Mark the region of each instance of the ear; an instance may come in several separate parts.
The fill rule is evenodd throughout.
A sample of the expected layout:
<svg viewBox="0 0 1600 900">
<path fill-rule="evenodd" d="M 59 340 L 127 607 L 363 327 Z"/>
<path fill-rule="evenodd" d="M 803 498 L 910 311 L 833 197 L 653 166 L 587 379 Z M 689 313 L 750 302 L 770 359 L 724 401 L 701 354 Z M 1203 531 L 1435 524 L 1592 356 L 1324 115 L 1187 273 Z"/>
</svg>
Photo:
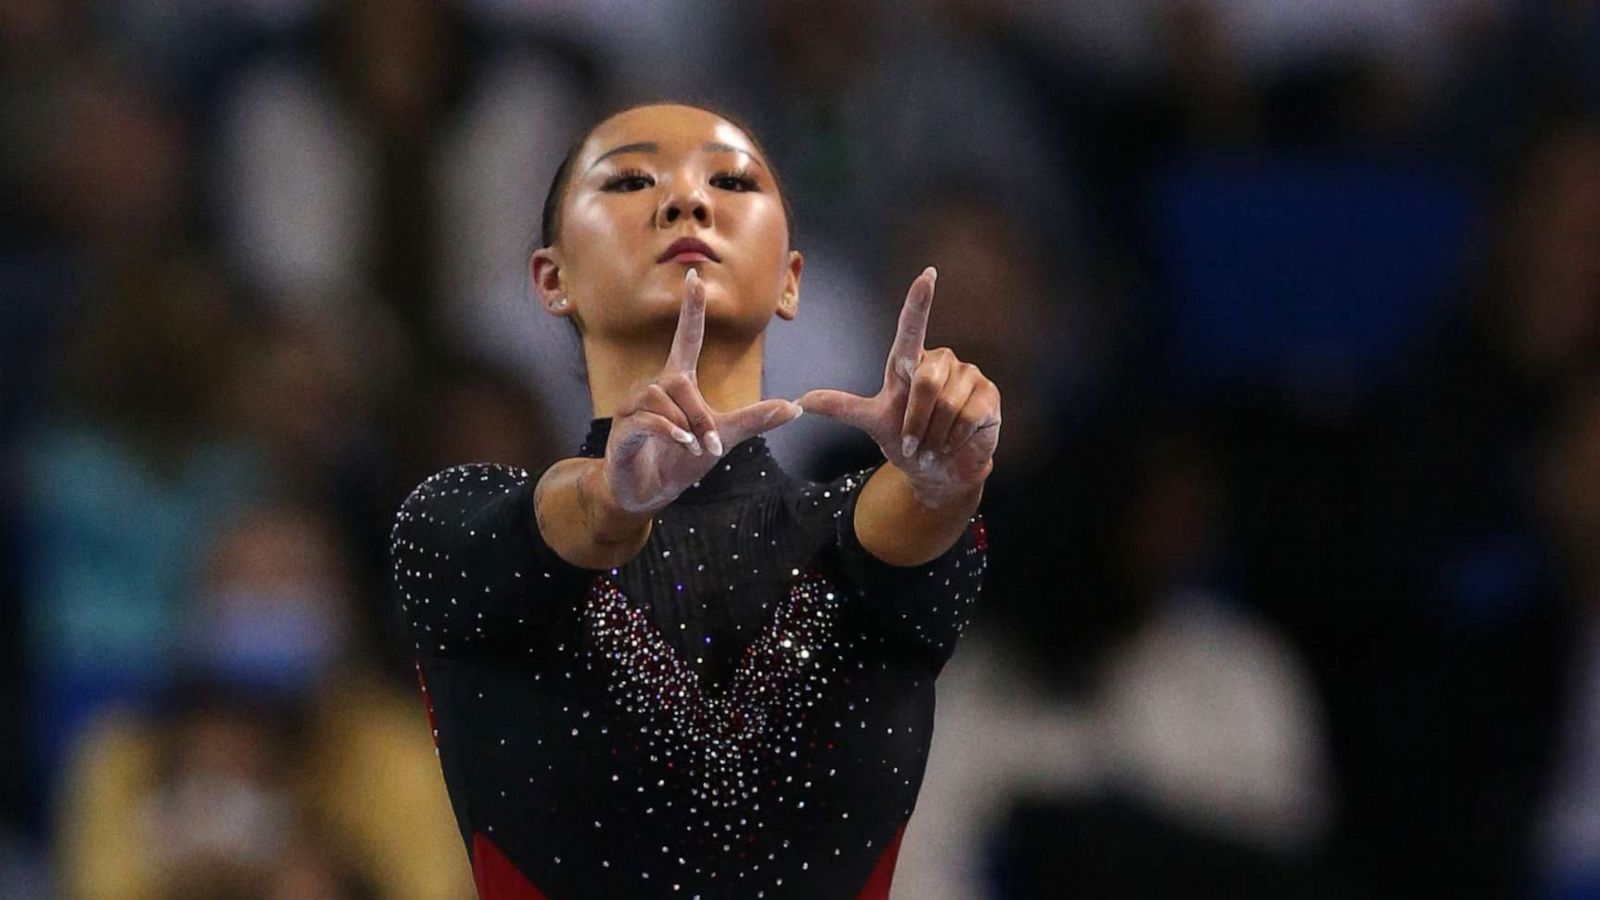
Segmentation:
<svg viewBox="0 0 1600 900">
<path fill-rule="evenodd" d="M 777 311 L 777 315 L 786 320 L 793 320 L 797 317 L 801 274 L 805 260 L 800 252 L 791 250 L 782 280 Z"/>
<path fill-rule="evenodd" d="M 537 250 L 531 255 L 529 265 L 529 277 L 541 307 L 548 313 L 558 316 L 571 315 L 575 310 L 575 304 L 568 295 L 568 286 L 565 280 L 558 252 L 553 247 L 545 247 Z"/>
</svg>

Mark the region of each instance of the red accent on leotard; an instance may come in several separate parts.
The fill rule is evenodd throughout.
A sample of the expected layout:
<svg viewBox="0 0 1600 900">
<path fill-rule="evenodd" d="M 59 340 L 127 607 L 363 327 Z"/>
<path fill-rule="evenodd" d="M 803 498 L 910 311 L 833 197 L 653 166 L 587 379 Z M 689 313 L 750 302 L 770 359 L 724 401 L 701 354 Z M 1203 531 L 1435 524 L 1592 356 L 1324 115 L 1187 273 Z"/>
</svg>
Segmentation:
<svg viewBox="0 0 1600 900">
<path fill-rule="evenodd" d="M 547 900 L 546 896 L 539 890 L 513 865 L 496 844 L 479 831 L 473 833 L 472 865 L 475 883 L 480 900 Z"/>
<path fill-rule="evenodd" d="M 906 827 L 903 822 L 897 829 L 892 839 L 880 856 L 867 882 L 856 900 L 888 900 L 893 875 L 901 842 Z"/>
</svg>

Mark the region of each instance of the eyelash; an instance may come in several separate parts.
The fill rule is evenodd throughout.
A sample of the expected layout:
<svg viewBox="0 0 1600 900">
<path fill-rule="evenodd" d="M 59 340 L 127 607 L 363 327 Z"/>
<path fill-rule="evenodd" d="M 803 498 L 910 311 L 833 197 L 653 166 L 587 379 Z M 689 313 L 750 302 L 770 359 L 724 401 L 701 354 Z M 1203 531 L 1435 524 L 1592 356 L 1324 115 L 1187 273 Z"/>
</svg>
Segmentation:
<svg viewBox="0 0 1600 900">
<path fill-rule="evenodd" d="M 759 189 L 756 180 L 752 177 L 742 172 L 735 170 L 728 170 L 716 173 L 712 177 L 712 181 L 722 178 L 733 179 L 739 186 L 735 188 L 726 188 L 736 192 L 754 191 Z M 641 170 L 633 169 L 619 171 L 607 179 L 601 189 L 609 191 L 615 190 L 622 184 L 636 178 L 650 181 L 650 176 Z"/>
</svg>

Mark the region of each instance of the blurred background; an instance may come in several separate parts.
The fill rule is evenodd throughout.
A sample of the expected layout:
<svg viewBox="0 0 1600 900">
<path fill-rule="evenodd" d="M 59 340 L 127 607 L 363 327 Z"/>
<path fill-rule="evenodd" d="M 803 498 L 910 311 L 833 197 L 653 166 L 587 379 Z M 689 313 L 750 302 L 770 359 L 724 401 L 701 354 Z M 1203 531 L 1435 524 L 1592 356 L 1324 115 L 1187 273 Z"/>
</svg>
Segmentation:
<svg viewBox="0 0 1600 900">
<path fill-rule="evenodd" d="M 386 572 L 388 529 L 399 502 L 422 477 L 458 461 L 541 465 L 575 452 L 591 413 L 571 335 L 529 302 L 524 266 L 552 170 L 585 125 L 622 104 L 668 97 L 715 104 L 749 121 L 783 174 L 806 262 L 799 319 L 769 329 L 767 393 L 875 388 L 907 284 L 928 263 L 942 272 L 929 345 L 951 345 L 1003 388 L 1008 426 L 985 498 L 991 564 L 980 616 L 942 678 L 930 771 L 899 863 L 895 900 L 1013 900 L 1066 897 L 1595 898 L 1600 886 L 1600 4 L 1570 0 L 6 0 L 0 17 L 0 709 L 0 898 L 467 898 L 472 891 Z M 771 436 L 785 467 L 819 480 L 874 461 L 860 438 L 810 417 Z"/>
</svg>

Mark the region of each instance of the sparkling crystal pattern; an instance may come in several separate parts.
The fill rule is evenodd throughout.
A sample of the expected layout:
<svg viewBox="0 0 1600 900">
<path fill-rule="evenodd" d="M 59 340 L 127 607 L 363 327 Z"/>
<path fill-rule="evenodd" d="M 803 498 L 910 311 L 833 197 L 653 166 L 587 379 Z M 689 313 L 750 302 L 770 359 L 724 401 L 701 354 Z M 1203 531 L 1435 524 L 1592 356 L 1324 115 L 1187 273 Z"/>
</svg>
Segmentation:
<svg viewBox="0 0 1600 900">
<path fill-rule="evenodd" d="M 516 884 L 551 900 L 603 897 L 797 898 L 885 896 L 898 840 L 915 804 L 932 730 L 934 678 L 950 655 L 981 590 L 987 543 L 979 516 L 948 551 L 923 566 L 890 567 L 860 548 L 851 523 L 854 502 L 871 469 L 815 484 L 786 474 L 758 436 L 731 449 L 714 470 L 659 514 L 644 550 L 625 566 L 601 571 L 569 565 L 540 540 L 530 506 L 538 473 L 493 463 L 453 466 L 422 482 L 401 507 L 391 536 L 394 588 L 415 645 L 418 676 L 457 822 L 482 883 Z M 599 457 L 610 421 L 598 419 L 578 452 Z"/>
</svg>

